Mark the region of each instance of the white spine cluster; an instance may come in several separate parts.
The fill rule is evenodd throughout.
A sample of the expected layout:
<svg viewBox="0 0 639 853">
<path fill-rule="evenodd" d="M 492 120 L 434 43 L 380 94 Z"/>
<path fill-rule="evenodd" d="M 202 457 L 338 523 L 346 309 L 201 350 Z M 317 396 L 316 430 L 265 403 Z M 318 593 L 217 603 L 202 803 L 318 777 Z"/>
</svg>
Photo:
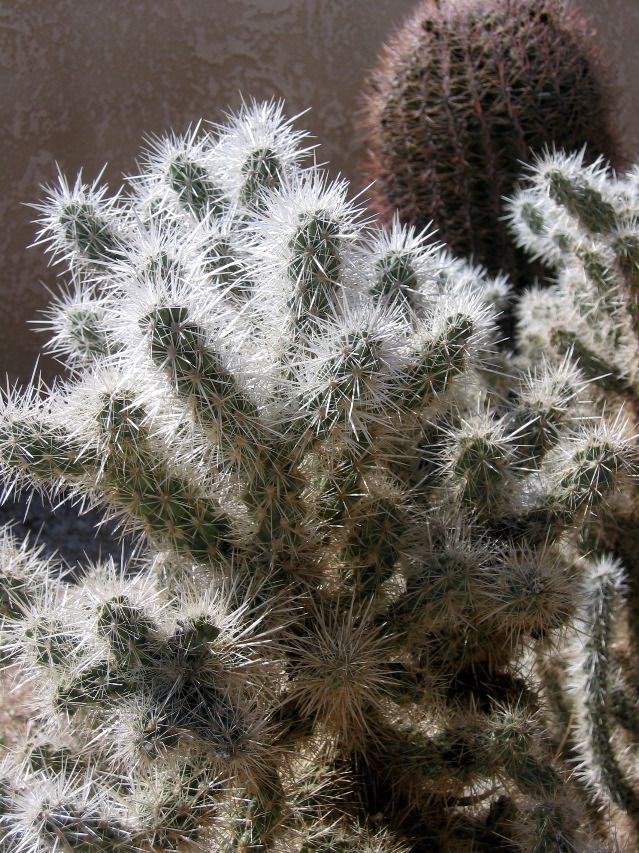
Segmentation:
<svg viewBox="0 0 639 853">
<path fill-rule="evenodd" d="M 516 242 L 556 270 L 556 282 L 550 291 L 539 296 L 536 291 L 523 297 L 519 308 L 520 340 L 524 353 L 536 357 L 540 351 L 552 358 L 569 353 L 587 377 L 596 380 L 606 391 L 636 394 L 639 359 L 636 318 L 637 263 L 639 259 L 638 203 L 634 186 L 634 172 L 615 177 L 600 160 L 586 167 L 583 152 L 576 154 L 545 154 L 530 171 L 530 185 L 520 190 L 509 203 L 509 217 Z"/>
</svg>

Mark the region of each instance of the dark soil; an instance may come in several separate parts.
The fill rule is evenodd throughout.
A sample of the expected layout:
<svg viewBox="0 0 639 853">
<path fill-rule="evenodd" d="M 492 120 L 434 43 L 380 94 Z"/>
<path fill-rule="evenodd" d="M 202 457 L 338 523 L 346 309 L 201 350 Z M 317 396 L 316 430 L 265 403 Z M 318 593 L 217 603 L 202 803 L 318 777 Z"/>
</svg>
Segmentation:
<svg viewBox="0 0 639 853">
<path fill-rule="evenodd" d="M 13 534 L 20 540 L 27 539 L 33 545 L 43 546 L 43 557 L 56 555 L 74 568 L 112 556 L 117 563 L 131 555 L 132 541 L 117 534 L 114 523 L 103 521 L 101 512 L 93 510 L 84 511 L 79 507 L 68 502 L 55 507 L 39 496 L 26 494 L 15 497 L 10 495 L 0 507 L 0 525 L 11 524 Z"/>
</svg>

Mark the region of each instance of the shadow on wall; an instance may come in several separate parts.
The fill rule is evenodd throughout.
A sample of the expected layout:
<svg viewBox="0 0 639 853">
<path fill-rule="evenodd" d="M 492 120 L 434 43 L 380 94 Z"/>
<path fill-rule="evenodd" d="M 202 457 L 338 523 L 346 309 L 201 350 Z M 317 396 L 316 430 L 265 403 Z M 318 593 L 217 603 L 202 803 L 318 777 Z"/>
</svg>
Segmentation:
<svg viewBox="0 0 639 853">
<path fill-rule="evenodd" d="M 0 374 L 7 372 L 11 380 L 28 378 L 44 339 L 27 324 L 49 300 L 44 285 L 55 291 L 56 270 L 47 268 L 42 250 L 24 248 L 35 239 L 34 212 L 23 205 L 41 199 L 41 184 L 55 181 L 57 164 L 72 181 L 82 167 L 86 181 L 92 181 L 107 161 L 104 179 L 115 189 L 124 173 L 136 172 L 135 159 L 145 134 L 160 134 L 171 128 L 180 133 L 201 117 L 221 121 L 225 108 L 237 109 L 242 98 L 284 98 L 289 116 L 311 107 L 298 126 L 309 130 L 321 144 L 318 159 L 330 161 L 332 175 L 339 171 L 357 183 L 362 144 L 356 126 L 363 77 L 389 33 L 414 8 L 413 0 L 141 0 L 123 6 L 91 0 L 24 0 L 19 4 L 0 4 L 0 55 L 4 76 L 0 107 L 4 130 L 0 159 L 0 250 L 3 276 L 0 288 L 5 320 L 0 342 Z M 639 59 L 634 47 L 639 40 L 639 7 L 635 0 L 571 0 L 592 17 L 619 90 L 618 116 L 626 155 L 632 159 L 639 150 Z M 57 365 L 45 357 L 40 363 L 45 376 L 53 377 Z"/>
</svg>

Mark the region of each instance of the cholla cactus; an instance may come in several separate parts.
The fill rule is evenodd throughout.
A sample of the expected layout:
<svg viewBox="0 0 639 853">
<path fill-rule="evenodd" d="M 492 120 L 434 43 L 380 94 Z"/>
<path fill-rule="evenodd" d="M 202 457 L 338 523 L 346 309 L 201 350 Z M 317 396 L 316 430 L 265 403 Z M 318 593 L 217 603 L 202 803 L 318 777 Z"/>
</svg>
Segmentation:
<svg viewBox="0 0 639 853">
<path fill-rule="evenodd" d="M 371 190 L 373 207 L 388 223 L 398 209 L 402 221 L 423 227 L 431 221 L 452 250 L 487 266 L 492 275 L 501 270 L 509 274 L 515 287 L 530 283 L 540 271 L 511 241 L 503 217 L 503 197 L 513 191 L 523 163 L 545 144 L 575 150 L 588 143 L 590 156 L 616 157 L 606 112 L 605 78 L 591 38 L 582 22 L 561 0 L 422 0 L 401 30 L 390 40 L 369 80 L 364 119 L 368 141 L 367 177 L 375 182 Z"/>
<path fill-rule="evenodd" d="M 101 187 L 59 182 L 40 209 L 41 240 L 69 273 L 69 291 L 50 311 L 51 347 L 73 371 L 69 380 L 6 393 L 0 424 L 0 455 L 6 488 L 34 488 L 99 505 L 140 537 L 137 555 L 130 565 L 99 564 L 74 580 L 6 539 L 2 577 L 2 660 L 19 681 L 32 679 L 36 715 L 22 749 L 4 761 L 1 824 L 6 851 L 267 851 L 391 853 L 431 850 L 595 850 L 591 823 L 565 768 L 553 760 L 530 656 L 552 648 L 576 612 L 575 584 L 582 570 L 567 544 L 626 478 L 633 452 L 621 421 L 610 424 L 589 414 L 583 375 L 565 359 L 521 373 L 492 353 L 494 316 L 506 290 L 408 228 L 378 229 L 363 220 L 344 183 L 329 184 L 318 168 L 304 164 L 303 140 L 274 104 L 247 106 L 226 125 L 155 141 L 139 175 L 112 200 Z"/>
<path fill-rule="evenodd" d="M 509 216 L 515 239 L 533 255 L 541 258 L 556 271 L 553 287 L 545 291 L 533 290 L 524 295 L 519 306 L 518 343 L 522 364 L 572 364 L 591 380 L 590 393 L 608 416 L 628 418 L 631 430 L 637 433 L 639 392 L 639 316 L 637 305 L 639 246 L 639 202 L 637 168 L 616 177 L 602 161 L 585 166 L 583 153 L 567 154 L 546 152 L 530 170 L 530 185 L 516 193 L 509 203 Z M 596 531 L 586 526 L 582 534 L 582 549 L 594 552 L 585 575 L 588 579 L 583 640 L 574 645 L 570 680 L 574 701 L 573 715 L 578 722 L 574 740 L 584 776 L 599 798 L 627 812 L 637 824 L 639 820 L 639 798 L 630 759 L 637 749 L 636 690 L 637 677 L 635 645 L 639 639 L 639 556 L 637 490 L 602 507 Z M 625 585 L 620 582 L 622 565 L 626 576 Z"/>
</svg>

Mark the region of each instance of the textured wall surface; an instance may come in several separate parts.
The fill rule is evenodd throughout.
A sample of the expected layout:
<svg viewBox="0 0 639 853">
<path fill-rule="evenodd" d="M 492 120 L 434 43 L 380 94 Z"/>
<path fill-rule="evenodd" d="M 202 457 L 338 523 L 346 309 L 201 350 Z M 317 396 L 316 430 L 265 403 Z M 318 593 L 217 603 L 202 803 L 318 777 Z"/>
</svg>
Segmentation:
<svg viewBox="0 0 639 853">
<path fill-rule="evenodd" d="M 225 107 L 237 108 L 241 98 L 285 98 L 289 116 L 310 106 L 313 110 L 296 124 L 309 130 L 322 144 L 318 157 L 356 182 L 361 149 L 356 113 L 363 76 L 390 30 L 413 8 L 413 0 L 107 0 L 0 0 L 0 60 L 3 84 L 0 88 L 0 119 L 4 130 L 0 143 L 0 294 L 5 318 L 0 331 L 0 376 L 28 378 L 43 340 L 27 324 L 49 300 L 44 285 L 55 290 L 56 270 L 47 269 L 42 250 L 24 248 L 34 240 L 33 211 L 23 205 L 41 198 L 40 185 L 55 180 L 57 164 L 72 180 L 81 167 L 87 180 L 93 180 L 106 161 L 105 178 L 113 189 L 119 186 L 122 173 L 135 172 L 135 158 L 144 135 L 173 129 L 180 133 L 200 117 L 220 121 Z M 618 91 L 617 109 L 627 157 L 639 155 L 639 0 L 571 0 L 592 15 Z M 45 359 L 42 363 L 45 374 L 51 377 L 56 367 Z"/>
<path fill-rule="evenodd" d="M 639 49 L 639 0 L 572 0 L 572 5 L 589 17 L 592 22 L 603 57 L 607 64 L 613 88 L 613 117 L 622 142 L 623 152 L 630 163 L 639 157 Z"/>
</svg>

